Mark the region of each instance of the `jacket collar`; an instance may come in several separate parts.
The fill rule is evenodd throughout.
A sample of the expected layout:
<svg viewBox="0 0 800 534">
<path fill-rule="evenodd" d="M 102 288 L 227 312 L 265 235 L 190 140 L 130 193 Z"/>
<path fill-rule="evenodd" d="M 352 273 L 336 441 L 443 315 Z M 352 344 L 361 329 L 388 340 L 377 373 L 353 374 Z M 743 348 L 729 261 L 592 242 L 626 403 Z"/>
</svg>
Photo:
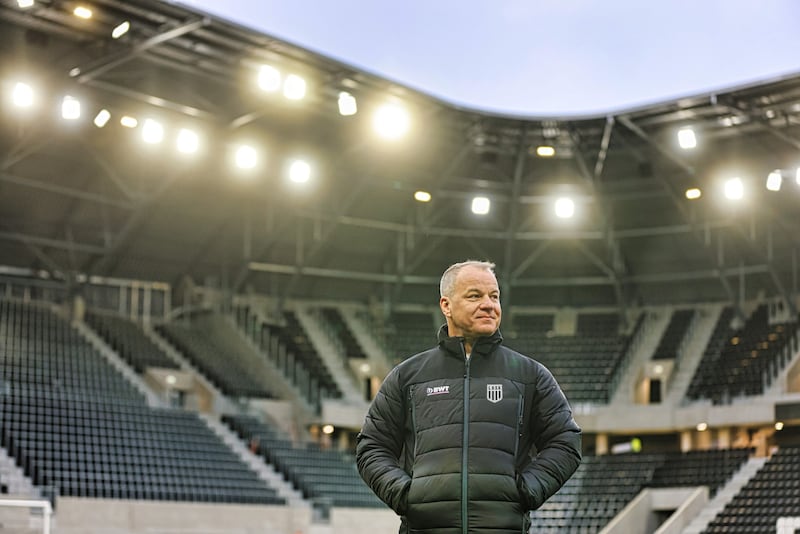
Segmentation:
<svg viewBox="0 0 800 534">
<path fill-rule="evenodd" d="M 463 347 L 464 337 L 449 336 L 447 325 L 445 324 L 439 329 L 438 336 L 438 343 L 440 347 L 449 353 L 463 357 Z M 488 355 L 504 340 L 498 328 L 492 335 L 478 338 L 472 349 L 472 354 Z"/>
</svg>

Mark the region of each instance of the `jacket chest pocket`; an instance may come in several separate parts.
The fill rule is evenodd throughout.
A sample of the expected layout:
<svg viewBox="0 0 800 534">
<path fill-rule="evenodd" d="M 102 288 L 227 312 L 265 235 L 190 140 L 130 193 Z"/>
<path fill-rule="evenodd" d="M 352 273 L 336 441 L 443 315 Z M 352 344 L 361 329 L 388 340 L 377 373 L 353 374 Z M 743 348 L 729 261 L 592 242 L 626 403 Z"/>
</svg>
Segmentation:
<svg viewBox="0 0 800 534">
<path fill-rule="evenodd" d="M 516 457 L 519 450 L 520 438 L 524 430 L 524 412 L 525 406 L 524 385 L 504 377 L 481 377 L 473 380 L 470 393 L 470 446 L 482 447 L 502 450 Z"/>
<path fill-rule="evenodd" d="M 463 423 L 463 380 L 438 380 L 412 385 L 409 389 L 409 402 L 413 427 L 416 433 L 435 428 Z"/>
</svg>

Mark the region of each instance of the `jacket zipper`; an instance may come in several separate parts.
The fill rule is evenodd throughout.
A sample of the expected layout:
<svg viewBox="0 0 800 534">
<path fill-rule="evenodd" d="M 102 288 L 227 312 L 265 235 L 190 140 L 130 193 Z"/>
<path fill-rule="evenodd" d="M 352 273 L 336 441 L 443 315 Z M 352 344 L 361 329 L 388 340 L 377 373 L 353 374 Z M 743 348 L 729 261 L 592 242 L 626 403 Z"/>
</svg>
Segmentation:
<svg viewBox="0 0 800 534">
<path fill-rule="evenodd" d="M 412 427 L 414 438 L 414 446 L 411 466 L 410 467 L 410 473 L 413 477 L 413 469 L 416 461 L 417 453 L 417 442 L 418 442 L 416 434 L 417 427 L 416 414 L 416 407 L 413 399 L 415 388 L 413 384 L 409 389 L 408 399 L 410 407 L 411 415 Z"/>
<path fill-rule="evenodd" d="M 518 453 L 519 447 L 520 442 L 522 434 L 523 419 L 524 413 L 524 395 L 520 395 L 518 403 L 518 408 L 516 428 L 516 433 L 514 453 L 514 460 L 516 461 Z"/>
<path fill-rule="evenodd" d="M 517 424 L 517 428 L 514 453 L 514 460 L 516 463 L 519 450 L 519 445 L 521 440 L 522 434 L 524 414 L 524 395 L 521 391 L 518 402 Z M 527 534 L 529 529 L 528 520 L 529 512 L 524 512 L 522 520 L 522 534 Z"/>
<path fill-rule="evenodd" d="M 469 419 L 469 401 L 470 379 L 470 360 L 464 351 L 465 364 L 465 369 L 463 393 L 464 401 L 463 437 L 462 446 L 462 497 L 461 506 L 462 534 L 468 534 L 468 482 L 467 478 L 468 468 Z M 464 350 L 463 343 L 462 345 L 462 352 Z"/>
</svg>

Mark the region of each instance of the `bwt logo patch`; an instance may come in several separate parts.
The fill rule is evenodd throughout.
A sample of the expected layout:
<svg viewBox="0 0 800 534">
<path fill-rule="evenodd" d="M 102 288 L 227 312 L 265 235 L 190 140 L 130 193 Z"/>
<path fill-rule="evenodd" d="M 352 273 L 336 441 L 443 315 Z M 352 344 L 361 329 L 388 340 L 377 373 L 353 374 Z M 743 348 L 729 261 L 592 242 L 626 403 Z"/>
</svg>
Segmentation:
<svg viewBox="0 0 800 534">
<path fill-rule="evenodd" d="M 487 398 L 491 403 L 496 403 L 502 400 L 503 396 L 503 384 L 487 384 Z"/>
<path fill-rule="evenodd" d="M 445 385 L 442 386 L 427 387 L 427 396 L 449 394 L 449 385 Z"/>
</svg>

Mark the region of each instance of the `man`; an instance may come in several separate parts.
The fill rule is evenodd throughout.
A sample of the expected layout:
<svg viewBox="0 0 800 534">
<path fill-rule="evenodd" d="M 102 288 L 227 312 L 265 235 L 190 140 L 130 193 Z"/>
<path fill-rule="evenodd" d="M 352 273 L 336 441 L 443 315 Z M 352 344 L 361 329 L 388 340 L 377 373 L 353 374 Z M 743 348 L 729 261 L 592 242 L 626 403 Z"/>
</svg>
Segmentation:
<svg viewBox="0 0 800 534">
<path fill-rule="evenodd" d="M 407 359 L 389 373 L 371 405 L 357 441 L 357 463 L 360 474 L 376 495 L 401 516 L 400 532 L 435 534 L 524 534 L 529 528 L 528 511 L 536 509 L 558 490 L 575 471 L 581 460 L 581 431 L 573 419 L 570 406 L 550 372 L 541 364 L 502 345 L 500 292 L 492 263 L 468 261 L 450 266 L 440 278 L 440 307 L 447 323 L 440 329 L 438 346 Z"/>
</svg>

